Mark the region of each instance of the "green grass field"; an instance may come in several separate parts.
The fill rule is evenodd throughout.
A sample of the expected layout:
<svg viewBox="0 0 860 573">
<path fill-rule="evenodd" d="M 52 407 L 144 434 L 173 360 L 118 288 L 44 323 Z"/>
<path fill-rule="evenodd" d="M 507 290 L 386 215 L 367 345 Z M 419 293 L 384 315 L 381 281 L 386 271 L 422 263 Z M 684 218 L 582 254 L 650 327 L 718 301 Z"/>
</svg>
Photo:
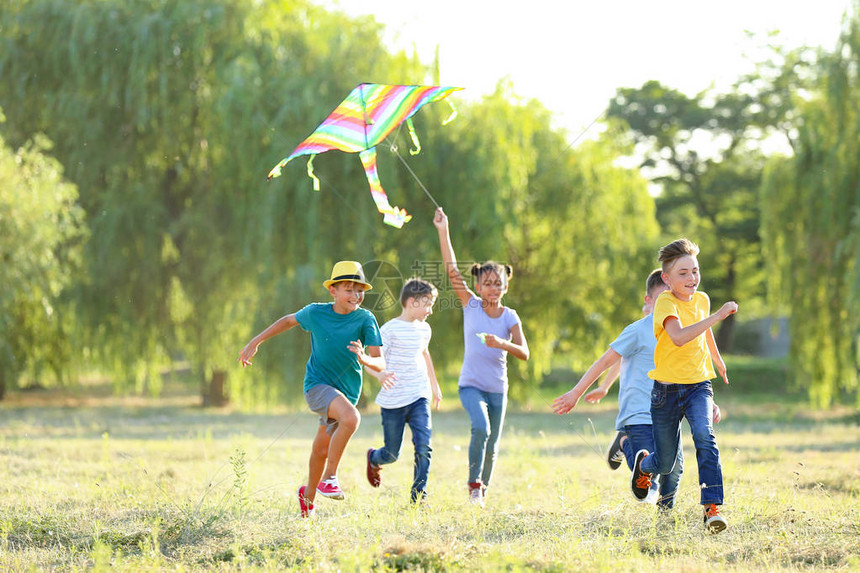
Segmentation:
<svg viewBox="0 0 860 573">
<path fill-rule="evenodd" d="M 431 496 L 421 508 L 408 504 L 412 449 L 407 437 L 400 461 L 384 469 L 382 488 L 375 490 L 364 480 L 365 449 L 381 445 L 379 413 L 368 411 L 345 456 L 339 476 L 348 498 L 340 502 L 318 498 L 316 520 L 300 520 L 294 490 L 304 481 L 315 416 L 300 410 L 255 414 L 200 409 L 195 397 L 177 393 L 161 399 L 115 398 L 99 394 L 18 393 L 0 405 L 0 571 L 58 570 L 445 571 L 646 571 L 771 571 L 860 570 L 860 431 L 856 409 L 811 412 L 792 396 L 735 395 L 718 387 L 716 396 L 727 417 L 717 428 L 725 479 L 727 531 L 709 536 L 702 527 L 694 453 L 688 434 L 684 443 L 688 460 L 675 511 L 667 515 L 633 501 L 626 466 L 613 473 L 605 464 L 602 453 L 612 434 L 616 403 L 608 399 L 596 406 L 582 403 L 573 415 L 560 418 L 548 412 L 553 390 L 544 389 L 531 408 L 510 411 L 486 510 L 468 505 L 465 478 L 469 423 L 453 392 L 447 392 L 447 408 L 434 417 L 434 451 L 430 479 Z"/>
</svg>

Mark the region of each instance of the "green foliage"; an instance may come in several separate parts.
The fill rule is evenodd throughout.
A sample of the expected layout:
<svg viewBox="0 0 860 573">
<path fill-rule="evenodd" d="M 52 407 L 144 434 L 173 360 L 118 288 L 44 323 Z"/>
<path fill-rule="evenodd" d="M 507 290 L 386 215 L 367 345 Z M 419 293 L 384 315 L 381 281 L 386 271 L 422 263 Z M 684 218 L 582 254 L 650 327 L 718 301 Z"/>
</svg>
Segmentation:
<svg viewBox="0 0 860 573">
<path fill-rule="evenodd" d="M 300 161 L 286 167 L 284 177 L 265 185 L 263 174 L 321 121 L 356 83 L 375 79 L 393 83 L 424 83 L 429 69 L 403 54 L 389 54 L 381 44 L 381 27 L 369 18 L 351 19 L 304 2 L 188 1 L 85 1 L 71 5 L 57 0 L 37 0 L 11 4 L 0 17 L 0 68 L 4 77 L 0 95 L 16 112 L 6 131 L 15 141 L 42 130 L 56 142 L 56 154 L 80 189 L 92 238 L 85 254 L 85 280 L 75 283 L 75 342 L 94 367 L 111 373 L 119 389 L 159 391 L 161 367 L 178 358 L 189 359 L 201 380 L 232 371 L 231 394 L 242 402 L 269 402 L 298 394 L 309 341 L 296 332 L 268 343 L 252 370 L 238 374 L 234 355 L 249 337 L 280 316 L 329 297 L 320 285 L 335 260 L 382 261 L 404 276 L 425 272 L 439 259 L 430 203 L 396 158 L 380 148 L 380 174 L 395 204 L 407 206 L 416 218 L 402 232 L 383 226 L 368 196 L 364 174 L 355 155 L 321 154 L 315 164 L 323 189 L 314 193 Z M 614 165 L 620 134 L 572 151 L 550 125 L 550 114 L 536 102 L 519 102 L 506 85 L 496 94 L 460 110 L 460 120 L 441 128 L 446 105 L 427 106 L 416 119 L 424 150 L 411 165 L 459 227 L 454 239 L 463 261 L 494 258 L 514 264 L 516 275 L 508 302 L 522 313 L 535 358 L 515 367 L 520 379 L 529 380 L 546 372 L 553 348 L 587 335 L 596 349 L 635 315 L 646 266 L 642 248 L 656 246 L 652 203 L 640 178 Z M 455 367 L 462 349 L 460 313 L 439 307 L 433 350 L 441 365 Z M 405 150 L 410 144 L 397 132 L 390 140 Z M 382 322 L 397 309 L 374 308 Z M 618 306 L 616 295 L 632 303 Z"/>
<path fill-rule="evenodd" d="M 771 296 L 776 306 L 790 308 L 792 373 L 799 384 L 809 388 L 810 399 L 817 406 L 826 407 L 838 398 L 841 391 L 856 392 L 860 359 L 860 184 L 860 144 L 856 135 L 860 130 L 860 77 L 856 74 L 860 60 L 860 13 L 855 12 L 854 19 L 848 20 L 836 52 L 822 58 L 821 75 L 809 100 L 796 102 L 799 115 L 794 157 L 770 161 L 763 185 L 762 199 L 766 215 L 763 221 L 763 232 L 773 278 Z"/>
<path fill-rule="evenodd" d="M 758 87 L 751 80 L 727 94 L 700 94 L 690 97 L 653 81 L 647 82 L 640 88 L 620 88 L 609 106 L 609 117 L 622 119 L 630 128 L 637 152 L 642 158 L 643 172 L 661 188 L 657 201 L 657 215 L 664 233 L 673 239 L 685 236 L 698 243 L 702 249 L 699 258 L 703 279 L 703 289 L 709 293 L 715 306 L 727 300 L 737 300 L 744 314 L 757 308 L 761 313 L 764 280 L 760 255 L 758 189 L 764 157 L 757 145 L 764 131 L 751 129 L 755 111 L 761 107 L 757 94 Z M 721 324 L 718 334 L 718 344 L 724 350 L 731 350 L 733 317 Z"/>
<path fill-rule="evenodd" d="M 248 472 L 247 465 L 248 465 L 246 452 L 242 448 L 237 448 L 231 456 L 230 461 L 234 474 L 233 489 L 232 493 L 240 509 L 244 507 L 248 501 L 247 483 L 248 479 L 247 472 Z"/>
<path fill-rule="evenodd" d="M 82 211 L 76 202 L 78 194 L 75 186 L 64 179 L 62 166 L 48 154 L 52 148 L 45 136 L 37 136 L 16 150 L 11 150 L 0 137 L 0 284 L 4 285 L 0 291 L 0 398 L 7 386 L 15 386 L 21 374 L 26 372 L 39 381 L 44 370 L 49 370 L 57 381 L 65 380 L 74 361 L 69 335 L 72 308 L 63 296 L 68 286 L 77 277 L 76 271 L 80 263 L 80 245 L 86 235 L 82 222 Z"/>
<path fill-rule="evenodd" d="M 304 188 L 264 187 L 264 174 L 309 128 L 308 117 L 324 117 L 330 110 L 327 95 L 343 93 L 360 80 L 384 71 L 395 81 L 419 76 L 421 68 L 402 56 L 388 56 L 380 46 L 378 26 L 366 19 L 354 21 L 303 2 L 287 4 L 223 0 L 216 2 L 82 2 L 72 5 L 54 0 L 15 3 L 0 16 L 4 46 L 0 58 L 4 79 L 0 94 L 17 111 L 9 123 L 10 138 L 23 138 L 36 131 L 45 131 L 56 141 L 56 153 L 79 188 L 93 238 L 85 255 L 87 281 L 77 284 L 78 327 L 73 334 L 92 365 L 114 374 L 118 387 L 157 392 L 161 386 L 160 367 L 178 358 L 190 358 L 196 372 L 207 378 L 215 370 L 230 369 L 255 317 L 260 322 L 312 298 L 308 276 L 318 278 L 331 260 L 345 257 L 327 247 L 328 242 L 369 244 L 367 233 L 346 240 L 326 234 L 328 228 L 347 229 L 348 210 L 324 204 Z M 285 360 L 291 373 L 303 362 L 295 349 Z M 305 280 L 282 281 L 288 267 L 296 268 Z M 334 210 L 341 213 L 340 221 L 319 217 Z"/>
</svg>

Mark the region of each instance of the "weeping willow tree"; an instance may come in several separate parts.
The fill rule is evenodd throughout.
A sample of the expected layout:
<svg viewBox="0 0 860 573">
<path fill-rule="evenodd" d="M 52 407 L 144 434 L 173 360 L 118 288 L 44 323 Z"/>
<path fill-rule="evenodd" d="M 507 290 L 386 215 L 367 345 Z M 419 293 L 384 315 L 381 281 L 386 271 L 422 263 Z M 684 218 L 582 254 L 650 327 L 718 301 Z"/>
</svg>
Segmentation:
<svg viewBox="0 0 860 573">
<path fill-rule="evenodd" d="M 762 194 L 763 236 L 770 269 L 772 300 L 790 312 L 791 346 L 791 370 L 797 382 L 808 388 L 811 401 L 817 406 L 826 407 L 839 398 L 842 391 L 856 392 L 859 362 L 858 345 L 860 334 L 860 138 L 860 3 L 855 3 L 854 18 L 847 19 L 837 50 L 821 59 L 818 89 L 810 99 L 799 104 L 799 118 L 793 158 L 773 160 L 767 168 Z"/>
<path fill-rule="evenodd" d="M 71 322 L 68 301 L 62 297 L 79 269 L 80 242 L 85 236 L 81 210 L 76 204 L 77 188 L 63 178 L 62 167 L 49 155 L 50 143 L 40 135 L 14 151 L 0 137 L 0 282 L 3 286 L 0 290 L 0 400 L 8 388 L 16 387 L 22 374 L 28 374 L 31 379 L 40 380 L 43 372 L 48 371 L 56 381 L 63 382 L 72 350 L 66 330 Z"/>
<path fill-rule="evenodd" d="M 92 237 L 85 253 L 85 279 L 76 286 L 77 329 L 73 334 L 79 357 L 112 375 L 118 389 L 159 392 L 162 370 L 178 359 L 189 359 L 205 385 L 220 384 L 235 365 L 236 351 L 259 325 L 314 299 L 310 292 L 335 258 L 349 258 L 378 239 L 375 231 L 350 232 L 345 222 L 350 209 L 335 206 L 330 196 L 314 196 L 303 177 L 301 183 L 265 184 L 267 170 L 312 128 L 310 117 L 324 117 L 336 101 L 356 83 L 378 74 L 396 81 L 414 80 L 421 70 L 409 58 L 389 56 L 381 47 L 379 28 L 368 19 L 351 20 L 302 2 L 201 1 L 82 1 L 36 0 L 28 2 L 4 2 L 0 15 L 0 98 L 12 109 L 5 132 L 17 143 L 40 131 L 49 135 L 69 178 L 77 184 Z M 289 373 L 300 369 L 306 341 L 295 338 L 255 371 L 266 396 L 284 394 L 284 376 L 272 377 L 273 369 L 285 362 Z M 358 168 L 334 165 L 327 171 L 338 188 Z"/>
<path fill-rule="evenodd" d="M 74 355 L 111 374 L 119 390 L 159 391 L 162 370 L 181 358 L 189 361 L 203 383 L 204 394 L 228 380 L 233 397 L 261 403 L 298 395 L 310 341 L 297 331 L 270 341 L 251 369 L 238 374 L 235 357 L 245 341 L 276 318 L 329 296 L 320 285 L 337 259 L 387 263 L 403 276 L 429 273 L 426 264 L 439 259 L 432 203 L 397 158 L 380 147 L 380 176 L 394 204 L 406 206 L 415 217 L 402 231 L 382 225 L 357 156 L 334 152 L 320 155 L 314 163 L 323 188 L 315 193 L 300 161 L 287 166 L 282 177 L 266 184 L 267 171 L 310 132 L 358 82 L 428 83 L 428 69 L 413 57 L 384 50 L 380 26 L 370 18 L 353 19 L 306 3 L 241 0 L 86 0 L 70 4 L 60 0 L 4 1 L 0 19 L 0 99 L 8 105 L 7 138 L 18 143 L 41 131 L 56 143 L 54 153 L 79 191 L 91 237 L 84 254 L 84 278 L 75 286 Z M 504 86 L 498 93 L 462 107 L 457 121 L 441 127 L 445 105 L 426 106 L 415 119 L 424 151 L 410 162 L 419 179 L 449 211 L 456 228 L 454 239 L 461 261 L 495 259 L 511 262 L 517 271 L 508 301 L 523 314 L 535 359 L 517 366 L 520 377 L 535 380 L 549 369 L 554 348 L 588 348 L 583 364 L 638 312 L 642 279 L 651 265 L 655 227 L 652 202 L 640 177 L 613 165 L 620 147 L 614 134 L 575 150 L 550 126 L 550 114 L 536 102 L 521 102 Z M 440 308 L 434 319 L 434 356 L 455 368 L 462 353 L 461 316 Z M 397 309 L 374 309 L 382 322 Z M 404 134 L 394 134 L 391 140 L 405 150 Z"/>
</svg>

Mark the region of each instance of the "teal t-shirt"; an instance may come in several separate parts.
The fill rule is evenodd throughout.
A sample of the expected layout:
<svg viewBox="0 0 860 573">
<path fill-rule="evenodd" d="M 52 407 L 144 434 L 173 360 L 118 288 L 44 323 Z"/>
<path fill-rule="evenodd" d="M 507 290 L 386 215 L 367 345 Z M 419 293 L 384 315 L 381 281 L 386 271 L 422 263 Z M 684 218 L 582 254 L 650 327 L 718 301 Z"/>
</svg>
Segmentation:
<svg viewBox="0 0 860 573">
<path fill-rule="evenodd" d="M 339 314 L 334 311 L 332 303 L 312 303 L 299 310 L 295 316 L 298 323 L 302 329 L 311 333 L 311 353 L 307 363 L 304 381 L 304 392 L 319 384 L 325 384 L 340 390 L 354 406 L 357 402 L 361 391 L 362 381 L 361 366 L 355 354 L 347 347 L 352 340 L 360 340 L 364 346 L 381 346 L 382 342 L 377 321 L 371 311 L 361 308 L 347 314 Z"/>
</svg>

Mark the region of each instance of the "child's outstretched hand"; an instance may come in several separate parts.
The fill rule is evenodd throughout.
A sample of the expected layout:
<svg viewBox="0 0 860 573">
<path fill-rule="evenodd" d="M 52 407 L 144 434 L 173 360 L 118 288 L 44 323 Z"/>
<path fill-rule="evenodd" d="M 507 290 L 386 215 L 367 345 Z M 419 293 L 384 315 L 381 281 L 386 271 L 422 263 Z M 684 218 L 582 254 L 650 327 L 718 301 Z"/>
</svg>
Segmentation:
<svg viewBox="0 0 860 573">
<path fill-rule="evenodd" d="M 503 348 L 506 341 L 490 333 L 480 333 L 483 334 L 482 340 L 484 344 L 488 347 L 495 348 Z"/>
<path fill-rule="evenodd" d="M 440 230 L 447 229 L 448 225 L 448 219 L 442 208 L 443 207 L 438 207 L 435 212 L 434 219 L 434 225 Z"/>
<path fill-rule="evenodd" d="M 729 380 L 727 374 L 727 369 L 726 365 L 724 361 L 720 356 L 718 359 L 714 360 L 713 363 L 717 371 L 727 385 L 729 384 Z"/>
<path fill-rule="evenodd" d="M 364 351 L 364 347 L 361 342 L 356 340 L 349 343 L 348 348 L 350 351 L 357 355 L 358 360 L 362 365 L 366 365 L 366 360 L 368 356 Z"/>
<path fill-rule="evenodd" d="M 608 392 L 606 388 L 598 387 L 585 395 L 585 400 L 592 404 L 596 404 L 600 402 L 600 400 L 606 396 Z"/>
<path fill-rule="evenodd" d="M 383 370 L 376 375 L 383 389 L 390 389 L 395 386 L 396 380 L 396 375 L 392 372 L 385 370 Z"/>
<path fill-rule="evenodd" d="M 723 320 L 732 314 L 736 313 L 738 310 L 738 304 L 733 301 L 729 301 L 722 306 L 718 312 L 721 320 Z"/>
<path fill-rule="evenodd" d="M 240 351 L 238 360 L 240 364 L 244 367 L 252 364 L 251 359 L 257 352 L 259 346 L 249 343 Z"/>
<path fill-rule="evenodd" d="M 576 406 L 581 396 L 581 395 L 573 389 L 556 398 L 552 404 L 552 408 L 555 413 L 561 415 L 568 413 Z"/>
<path fill-rule="evenodd" d="M 433 389 L 433 395 L 432 399 L 433 405 L 434 410 L 438 412 L 439 411 L 439 407 L 443 397 L 440 389 L 437 387 Z"/>
</svg>

